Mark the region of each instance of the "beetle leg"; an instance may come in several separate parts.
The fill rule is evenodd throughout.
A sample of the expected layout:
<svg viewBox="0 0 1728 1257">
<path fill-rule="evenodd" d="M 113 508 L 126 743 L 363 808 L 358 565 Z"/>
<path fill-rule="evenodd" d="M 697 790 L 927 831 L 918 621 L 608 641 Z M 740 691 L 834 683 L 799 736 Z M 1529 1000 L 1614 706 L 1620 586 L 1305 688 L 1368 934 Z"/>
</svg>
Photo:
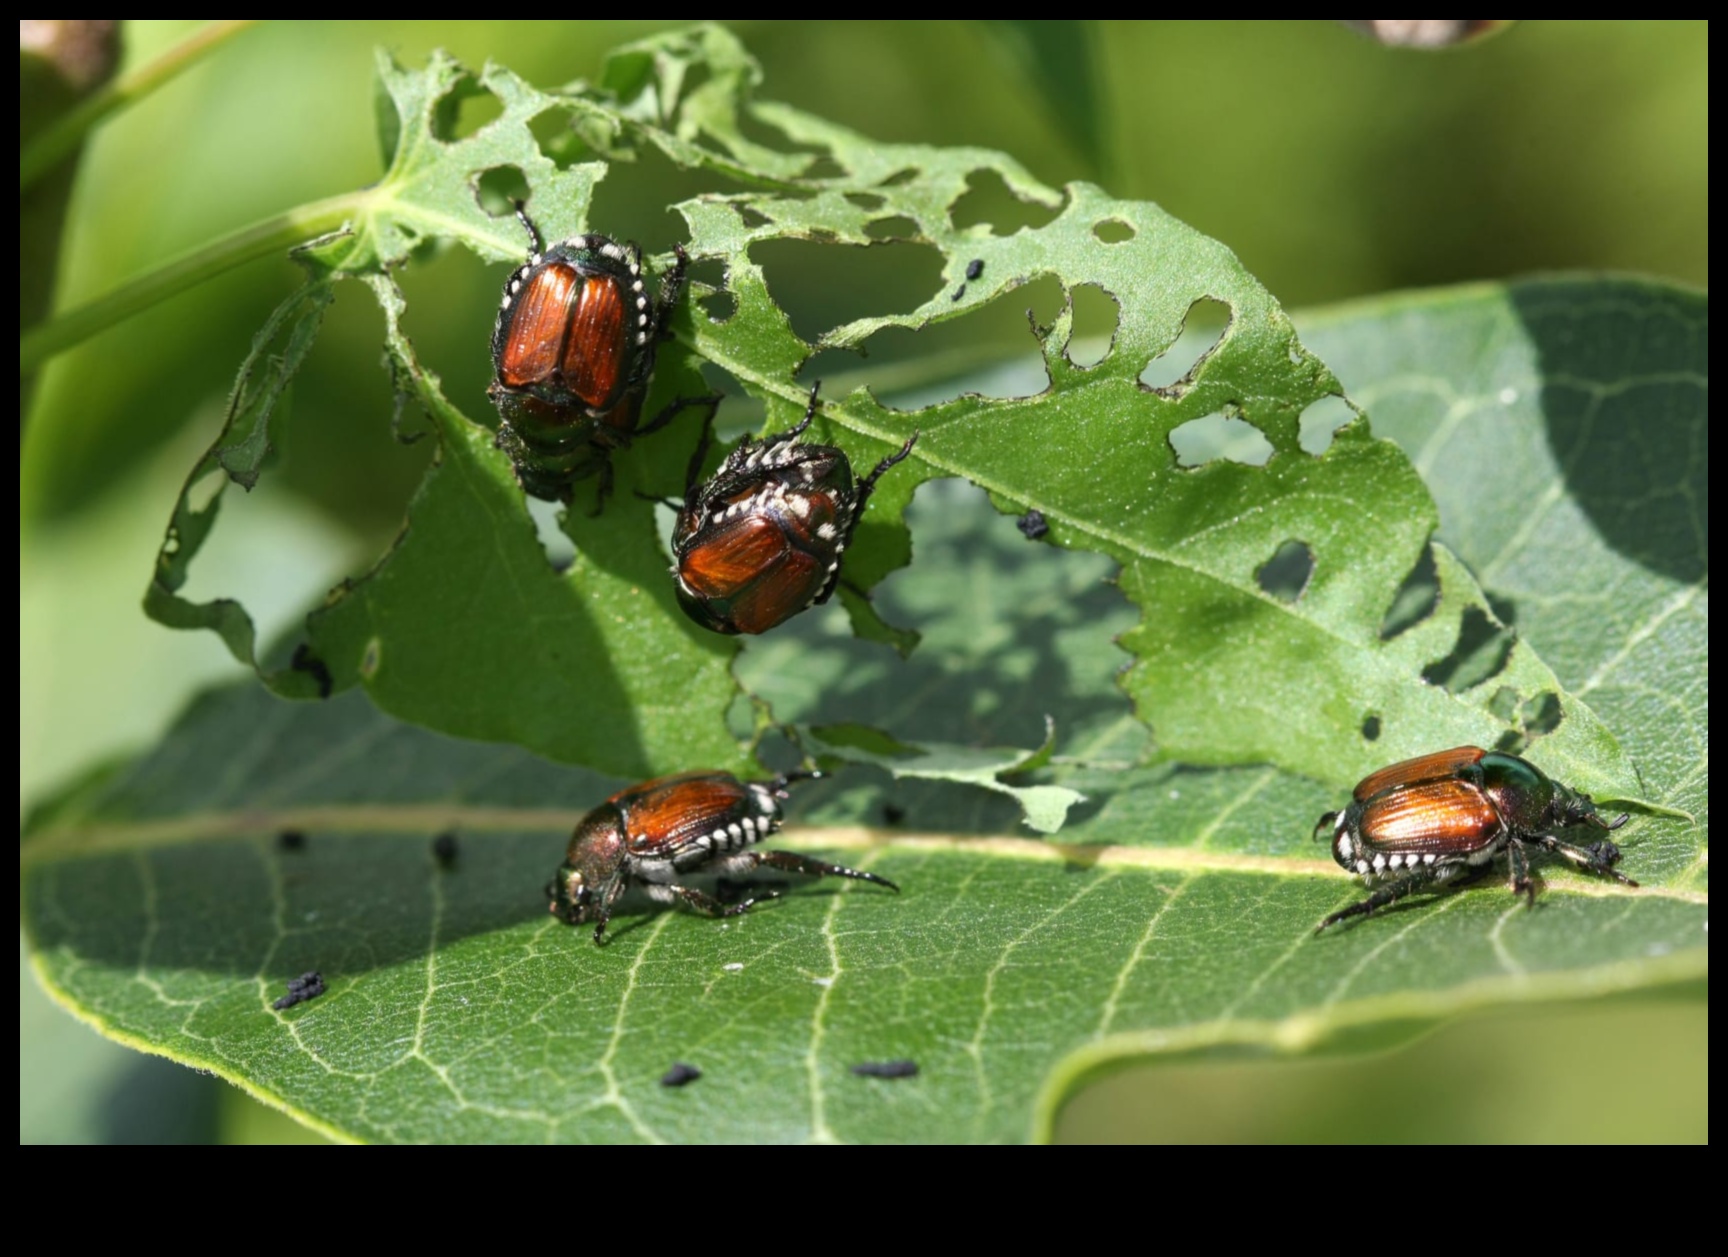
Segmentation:
<svg viewBox="0 0 1728 1257">
<path fill-rule="evenodd" d="M 684 284 L 685 276 L 689 263 L 689 256 L 681 244 L 674 244 L 673 251 L 675 258 L 674 266 L 662 278 L 657 295 L 653 317 L 656 339 L 664 338 Z"/>
<path fill-rule="evenodd" d="M 782 897 L 782 892 L 775 889 L 763 889 L 751 897 L 742 899 L 734 903 L 726 903 L 717 898 L 698 889 L 676 884 L 665 884 L 665 890 L 680 899 L 693 910 L 706 916 L 719 918 L 738 916 L 748 912 L 756 904 Z"/>
<path fill-rule="evenodd" d="M 1515 896 L 1521 894 L 1527 897 L 1527 906 L 1534 907 L 1536 894 L 1535 885 L 1529 874 L 1529 861 L 1523 843 L 1515 838 L 1509 838 L 1507 844 L 1509 869 L 1511 874 L 1510 889 Z"/>
<path fill-rule="evenodd" d="M 612 908 L 623 895 L 626 888 L 624 879 L 620 877 L 613 880 L 612 884 L 607 888 L 596 909 L 596 923 L 593 938 L 596 945 L 603 944 L 603 935 L 610 918 Z"/>
<path fill-rule="evenodd" d="M 789 851 L 751 851 L 743 855 L 751 866 L 764 866 L 814 876 L 837 876 L 866 881 L 885 886 L 897 892 L 899 888 L 895 883 L 878 875 L 830 863 Z"/>
<path fill-rule="evenodd" d="M 598 473 L 598 483 L 595 508 L 589 513 L 589 518 L 597 518 L 602 515 L 605 502 L 614 490 L 614 472 L 609 458 L 600 463 Z M 567 503 L 573 490 L 573 485 L 565 491 L 565 499 Z"/>
<path fill-rule="evenodd" d="M 1331 914 L 1321 921 L 1314 932 L 1319 933 L 1329 926 L 1353 916 L 1370 914 L 1426 886 L 1447 882 L 1460 874 L 1466 867 L 1457 861 L 1420 867 L 1415 871 L 1384 884 L 1363 900 Z"/>
<path fill-rule="evenodd" d="M 1619 848 L 1611 841 L 1603 840 L 1586 847 L 1570 843 L 1551 835 L 1543 835 L 1537 841 L 1548 851 L 1562 856 L 1580 868 L 1592 873 L 1613 878 L 1621 883 L 1636 888 L 1639 884 L 1611 867 L 1622 857 Z"/>
<path fill-rule="evenodd" d="M 860 517 L 879 477 L 910 454 L 920 434 L 915 431 L 900 450 L 879 462 L 873 470 L 858 483 L 854 511 L 854 518 Z"/>
<path fill-rule="evenodd" d="M 666 426 L 684 410 L 692 407 L 705 406 L 709 409 L 708 420 L 711 421 L 724 395 L 718 392 L 697 396 L 676 399 L 663 408 L 647 423 L 633 429 L 630 435 L 632 439 L 659 431 Z M 704 433 L 704 447 L 700 452 L 706 454 L 707 430 L 705 426 Z"/>
</svg>

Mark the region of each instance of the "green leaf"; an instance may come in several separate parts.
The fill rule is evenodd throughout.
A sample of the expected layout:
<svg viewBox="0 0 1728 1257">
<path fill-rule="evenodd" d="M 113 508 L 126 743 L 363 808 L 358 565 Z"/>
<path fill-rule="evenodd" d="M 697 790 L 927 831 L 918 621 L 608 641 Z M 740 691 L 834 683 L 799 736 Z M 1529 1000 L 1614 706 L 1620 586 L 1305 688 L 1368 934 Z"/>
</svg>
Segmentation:
<svg viewBox="0 0 1728 1257">
<path fill-rule="evenodd" d="M 543 94 L 496 66 L 476 78 L 441 56 L 419 73 L 379 60 L 389 167 L 346 231 L 304 251 L 318 283 L 361 275 L 387 315 L 386 358 L 404 402 L 428 414 L 440 448 L 394 548 L 310 617 L 296 668 L 263 669 L 277 692 L 299 698 L 361 684 L 385 711 L 458 736 L 509 741 L 555 759 L 625 776 L 749 762 L 727 722 L 737 645 L 697 631 L 676 609 L 651 511 L 630 493 L 676 494 L 698 429 L 695 414 L 617 458 L 619 491 L 598 520 L 587 487 L 562 522 L 578 553 L 567 572 L 547 563 L 486 417 L 461 414 L 402 331 L 403 303 L 391 274 L 432 241 L 458 241 L 491 261 L 520 256 L 519 230 L 482 209 L 477 191 L 497 171 L 519 173 L 549 236 L 585 229 L 594 185 L 648 144 L 716 188 L 679 205 L 694 259 L 722 263 L 731 312 L 718 322 L 687 305 L 676 318 L 647 409 L 705 391 L 698 362 L 764 403 L 769 428 L 789 427 L 805 401 L 798 373 L 819 350 L 866 350 L 879 333 L 968 319 L 1053 277 L 1067 296 L 1050 325 L 1031 329 L 1044 384 L 1032 397 L 957 396 L 908 414 L 866 387 L 829 392 L 813 433 L 868 467 L 919 431 L 913 456 L 885 477 L 846 557 L 842 599 L 859 634 L 909 652 L 915 637 L 876 615 L 867 593 L 912 556 L 901 514 L 921 480 L 959 475 L 985 488 L 1001 511 L 1042 510 L 1055 546 L 1096 551 L 1121 565 L 1120 583 L 1143 617 L 1122 639 L 1136 659 L 1124 682 L 1164 759 L 1221 765 L 1260 761 L 1344 787 L 1384 761 L 1446 743 L 1523 744 L 1529 708 L 1556 706 L 1545 749 L 1557 772 L 1597 792 L 1636 796 L 1636 774 L 1611 735 L 1520 638 L 1450 688 L 1428 680 L 1477 626 L 1500 624 L 1468 572 L 1442 551 L 1433 557 L 1441 592 L 1435 608 L 1387 640 L 1380 628 L 1437 523 L 1432 500 L 1406 457 L 1350 422 L 1319 457 L 1301 443 L 1306 412 L 1342 393 L 1336 378 L 1298 341 L 1286 315 L 1230 252 L 1148 203 L 1116 200 L 1086 183 L 1046 189 L 1010 158 L 987 150 L 879 143 L 784 105 L 750 99 L 761 73 L 731 34 L 709 26 L 621 49 L 597 85 Z M 868 249 L 888 230 L 940 260 L 940 282 L 922 303 L 801 336 L 771 292 L 757 249 L 783 240 Z M 148 606 L 166 624 L 215 626 L 238 657 L 253 662 L 252 624 L 237 603 L 191 606 L 176 588 L 216 515 L 192 493 L 213 462 L 243 484 L 268 465 L 268 416 L 299 357 L 275 356 L 257 398 L 246 366 L 228 428 L 189 481 Z M 988 223 L 958 226 L 958 203 L 985 176 L 1049 220 L 997 235 Z M 1077 294 L 1113 304 L 1116 328 L 1102 360 L 1080 367 L 1070 352 Z M 453 102 L 481 91 L 496 97 L 501 115 L 469 137 L 451 138 Z M 1216 344 L 1199 354 L 1182 335 L 1193 311 L 1223 307 L 1229 320 Z M 1313 573 L 1281 597 L 1263 574 L 1291 551 L 1311 557 Z M 1193 438 L 1221 426 L 1249 439 L 1252 456 L 1225 444 L 1197 454 Z M 548 119 L 569 122 L 554 162 L 535 137 Z M 311 328 L 290 302 L 277 323 Z M 1218 701 L 1253 678 L 1246 702 Z M 271 328 L 253 355 L 279 353 Z"/>
<path fill-rule="evenodd" d="M 1045 776 L 1087 796 L 1059 844 L 1019 838 L 1018 807 L 993 793 L 851 772 L 799 788 L 780 847 L 834 855 L 895 879 L 903 893 L 816 882 L 731 923 L 671 912 L 621 916 L 605 948 L 547 917 L 541 890 L 576 816 L 618 784 L 505 747 L 458 742 L 390 721 L 351 696 L 320 705 L 282 705 L 253 690 L 209 695 L 153 755 L 60 800 L 28 824 L 21 896 L 36 971 L 56 996 L 114 1037 L 220 1073 L 338 1137 L 378 1140 L 1006 1140 L 1045 1135 L 1062 1100 L 1091 1075 L 1133 1061 L 1384 1048 L 1465 1009 L 1663 989 L 1698 994 L 1707 975 L 1707 836 L 1703 824 L 1705 599 L 1673 605 L 1689 574 L 1655 529 L 1639 558 L 1592 535 L 1652 496 L 1623 455 L 1703 432 L 1701 393 L 1693 403 L 1628 407 L 1616 417 L 1626 450 L 1578 509 L 1572 479 L 1541 473 L 1550 419 L 1534 406 L 1509 406 L 1487 430 L 1546 514 L 1546 529 L 1514 529 L 1498 550 L 1505 573 L 1523 573 L 1517 622 L 1580 593 L 1576 565 L 1523 562 L 1526 552 L 1563 543 L 1584 567 L 1591 606 L 1549 613 L 1570 666 L 1625 710 L 1664 695 L 1661 713 L 1627 725 L 1648 788 L 1699 820 L 1639 815 L 1619 834 L 1638 892 L 1544 865 L 1544 894 L 1527 910 L 1496 883 L 1412 902 L 1316 939 L 1318 918 L 1361 895 L 1308 836 L 1341 791 L 1273 768 L 1143 764 L 1148 739 L 1113 682 L 1122 656 L 1107 635 L 1135 622 L 1102 557 L 1029 544 L 964 485 L 930 485 L 911 508 L 920 561 L 882 586 L 884 610 L 920 623 L 926 644 L 908 663 L 835 631 L 845 613 L 826 608 L 745 653 L 742 676 L 787 719 L 859 722 L 959 744 L 1010 743 L 1049 713 L 1063 734 Z M 1398 430 L 1433 387 L 1396 388 L 1437 360 L 1457 397 L 1498 397 L 1510 371 L 1548 396 L 1525 323 L 1506 314 L 1534 295 L 1577 344 L 1612 335 L 1629 308 L 1676 329 L 1701 330 L 1703 306 L 1691 293 L 1579 283 L 1416 296 L 1322 320 L 1312 328 Z M 1704 376 L 1702 335 L 1673 363 L 1673 340 L 1642 337 L 1615 371 L 1645 388 Z M 1485 472 L 1482 460 L 1448 456 L 1428 467 L 1448 522 Z M 309 968 L 326 975 L 328 994 L 280 1013 L 269 1004 Z M 916 1079 L 860 1079 L 851 1064 L 913 1058 Z M 455 866 L 440 869 L 428 845 L 447 826 L 461 835 Z M 678 1091 L 657 1083 L 675 1060 L 698 1065 L 704 1077 Z M 1691 465 L 1655 459 L 1647 466 L 1685 484 Z M 303 850 L 281 850 L 274 836 L 291 827 L 307 834 Z"/>
</svg>

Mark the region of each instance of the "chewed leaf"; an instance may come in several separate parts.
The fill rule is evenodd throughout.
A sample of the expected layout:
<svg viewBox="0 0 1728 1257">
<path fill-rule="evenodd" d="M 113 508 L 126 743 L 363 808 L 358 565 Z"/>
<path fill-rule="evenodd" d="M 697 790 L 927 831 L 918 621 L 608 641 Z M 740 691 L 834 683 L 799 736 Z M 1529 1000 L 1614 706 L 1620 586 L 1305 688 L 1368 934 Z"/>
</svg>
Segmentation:
<svg viewBox="0 0 1728 1257">
<path fill-rule="evenodd" d="M 404 408 L 429 415 L 440 446 L 395 545 L 309 618 L 298 666 L 268 673 L 278 693 L 309 698 L 361 685 L 386 712 L 460 736 L 503 741 L 625 777 L 749 760 L 726 716 L 739 644 L 695 629 L 678 610 L 652 511 L 635 494 L 678 497 L 700 426 L 695 413 L 611 456 L 619 490 L 596 520 L 596 479 L 583 482 L 561 525 L 577 555 L 568 570 L 546 562 L 487 415 L 462 414 L 402 330 L 403 300 L 392 275 L 435 239 L 458 241 L 492 262 L 520 259 L 527 243 L 496 191 L 502 173 L 521 182 L 547 236 L 622 227 L 589 222 L 598 180 L 630 177 L 620 160 L 649 145 L 711 186 L 678 206 L 706 298 L 726 298 L 724 316 L 688 301 L 673 317 L 644 414 L 710 389 L 698 366 L 763 404 L 769 429 L 788 428 L 804 408 L 809 361 L 1027 302 L 1036 382 L 1002 397 L 963 392 L 910 411 L 893 404 L 897 368 L 866 365 L 826 392 L 811 437 L 842 446 L 860 474 L 920 432 L 911 456 L 882 478 L 844 558 L 839 595 L 860 635 L 909 654 L 920 625 L 890 625 L 869 602 L 870 591 L 913 556 L 902 513 L 922 480 L 964 476 L 1015 517 L 1037 511 L 1051 544 L 1108 555 L 1141 619 L 1121 640 L 1135 658 L 1122 683 L 1164 758 L 1210 764 L 1261 762 L 1344 785 L 1385 760 L 1445 742 L 1499 745 L 1541 726 L 1560 771 L 1605 793 L 1636 794 L 1636 775 L 1606 730 L 1496 614 L 1464 566 L 1438 559 L 1435 605 L 1394 637 L 1380 633 L 1439 522 L 1432 499 L 1403 452 L 1370 434 L 1329 369 L 1303 346 L 1280 307 L 1229 250 L 1148 203 L 1117 199 L 1088 184 L 1046 188 L 1010 157 L 987 150 L 878 142 L 791 107 L 753 98 L 761 72 L 731 34 L 709 26 L 620 49 L 599 84 L 543 93 L 500 67 L 475 76 L 441 55 L 420 72 L 379 61 L 388 169 L 349 230 L 305 251 L 319 283 L 360 275 L 387 314 L 387 360 Z M 194 483 L 215 468 L 246 484 L 268 466 L 271 413 L 318 321 L 291 302 L 260 344 L 279 356 L 255 405 L 248 364 L 229 425 L 188 486 L 148 605 L 164 623 L 215 627 L 239 658 L 254 659 L 251 619 L 234 601 L 191 606 L 176 590 L 215 516 L 194 509 Z M 893 309 L 812 327 L 775 297 L 764 256 L 787 242 L 822 251 L 873 250 L 889 238 L 926 256 L 930 279 Z M 495 97 L 499 116 L 466 138 L 449 133 L 454 102 L 481 91 Z M 1027 212 L 1011 226 L 979 219 L 969 204 L 983 186 Z M 1060 801 L 1035 794 L 1050 824 Z"/>
</svg>

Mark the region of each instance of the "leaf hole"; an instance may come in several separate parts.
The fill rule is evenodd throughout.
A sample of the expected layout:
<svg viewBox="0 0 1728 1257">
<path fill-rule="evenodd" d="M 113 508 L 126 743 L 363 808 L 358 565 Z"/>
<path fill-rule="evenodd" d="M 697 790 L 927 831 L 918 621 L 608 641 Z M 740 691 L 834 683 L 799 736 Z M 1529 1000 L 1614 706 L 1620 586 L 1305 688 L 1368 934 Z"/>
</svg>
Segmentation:
<svg viewBox="0 0 1728 1257">
<path fill-rule="evenodd" d="M 1185 314 L 1182 330 L 1172 344 L 1149 362 L 1139 378 L 1141 383 L 1155 393 L 1173 399 L 1181 395 L 1193 382 L 1207 360 L 1222 343 L 1229 330 L 1231 307 L 1225 302 L 1207 296 L 1194 302 Z"/>
<path fill-rule="evenodd" d="M 918 238 L 921 233 L 918 223 L 905 214 L 873 220 L 865 226 L 865 234 L 873 240 L 906 240 Z"/>
<path fill-rule="evenodd" d="M 481 173 L 474 183 L 476 199 L 482 211 L 492 218 L 505 218 L 513 216 L 516 201 L 526 203 L 530 197 L 530 187 L 521 169 L 514 165 L 503 165 L 490 168 Z M 523 232 L 522 253 L 527 254 L 529 244 Z"/>
<path fill-rule="evenodd" d="M 1329 394 L 1312 403 L 1303 411 L 1299 421 L 1299 446 L 1312 456 L 1321 456 L 1329 448 L 1337 431 L 1356 418 L 1357 412 L 1340 394 Z"/>
<path fill-rule="evenodd" d="M 921 173 L 920 168 L 910 167 L 892 173 L 880 181 L 876 186 L 887 188 L 898 187 L 906 185 L 917 179 Z"/>
<path fill-rule="evenodd" d="M 872 333 L 861 345 L 870 362 L 861 370 L 855 356 L 839 362 L 837 350 L 820 353 L 800 374 L 802 378 L 844 379 L 848 387 L 866 383 L 885 405 L 905 412 L 947 402 L 969 394 L 991 399 L 1021 399 L 1038 396 L 1050 388 L 1049 370 L 1041 344 L 1027 337 L 1027 307 L 1030 303 L 1035 322 L 1054 322 L 1065 301 L 1062 284 L 1049 275 L 966 308 L 961 315 L 915 329 L 889 326 Z M 1004 358 L 1003 346 L 1016 347 L 1017 351 Z"/>
<path fill-rule="evenodd" d="M 786 314 L 795 334 L 814 344 L 827 331 L 862 318 L 916 308 L 942 283 L 943 255 L 932 245 L 907 241 L 888 241 L 867 246 L 839 245 L 794 239 L 762 240 L 751 246 L 750 257 L 761 266 L 770 294 Z"/>
<path fill-rule="evenodd" d="M 638 243 L 646 254 L 665 254 L 675 244 L 689 241 L 688 225 L 672 206 L 705 194 L 731 195 L 744 191 L 741 184 L 675 165 L 652 145 L 643 145 L 624 178 L 615 166 L 614 175 L 595 184 L 585 219 L 595 231 Z"/>
<path fill-rule="evenodd" d="M 502 115 L 504 111 L 503 100 L 471 76 L 463 75 L 433 107 L 431 127 L 436 138 L 447 143 L 472 136 Z"/>
<path fill-rule="evenodd" d="M 693 261 L 687 273 L 692 298 L 714 324 L 724 323 L 736 310 L 736 298 L 728 289 L 728 272 L 723 259 L 712 258 Z"/>
<path fill-rule="evenodd" d="M 864 192 L 845 192 L 843 198 L 856 207 L 868 211 L 880 210 L 887 202 L 886 198 L 876 193 Z"/>
<path fill-rule="evenodd" d="M 1180 425 L 1170 433 L 1168 440 L 1180 467 L 1197 468 L 1217 459 L 1251 466 L 1264 466 L 1275 451 L 1269 440 L 1254 426 L 1237 416 L 1216 412 Z"/>
<path fill-rule="evenodd" d="M 1509 686 L 1499 686 L 1486 705 L 1489 713 L 1502 722 L 1515 725 L 1518 719 L 1521 703 L 1517 691 Z"/>
<path fill-rule="evenodd" d="M 570 569 L 575 559 L 575 546 L 561 526 L 561 518 L 566 509 L 563 505 L 529 496 L 526 500 L 536 534 L 549 565 L 554 573 L 561 575 Z"/>
<path fill-rule="evenodd" d="M 1472 606 L 1464 610 L 1455 647 L 1445 658 L 1430 663 L 1422 672 L 1423 680 L 1455 694 L 1467 691 L 1483 683 L 1503 670 L 1515 641 L 1514 635 L 1503 626 L 1495 623 L 1482 608 Z"/>
<path fill-rule="evenodd" d="M 1390 641 L 1431 615 L 1437 606 L 1440 592 L 1437 571 L 1431 546 L 1425 544 L 1418 559 L 1394 596 L 1379 630 L 1379 640 Z"/>
<path fill-rule="evenodd" d="M 1296 603 L 1305 591 L 1317 564 L 1312 550 L 1307 543 L 1297 540 L 1287 540 L 1276 550 L 1271 558 L 1257 570 L 1256 577 L 1261 589 L 1269 595 L 1287 603 Z"/>
<path fill-rule="evenodd" d="M 1123 243 L 1133 239 L 1137 233 L 1134 227 L 1127 222 L 1117 219 L 1104 219 L 1095 224 L 1093 228 L 1093 234 L 1100 241 L 1107 244 Z"/>
<path fill-rule="evenodd" d="M 1108 356 L 1113 346 L 1120 318 L 1120 308 L 1115 298 L 1098 284 L 1079 284 L 1069 291 L 1073 310 L 1072 332 L 1064 353 L 1069 362 L 1078 368 L 1085 369 L 1098 365 Z"/>
<path fill-rule="evenodd" d="M 824 152 L 816 155 L 800 174 L 802 179 L 818 181 L 843 179 L 849 177 L 850 171 L 840 163 L 829 153 Z"/>
<path fill-rule="evenodd" d="M 735 205 L 734 207 L 744 227 L 753 230 L 772 225 L 774 221 L 771 217 L 748 205 Z"/>
<path fill-rule="evenodd" d="M 599 154 L 595 148 L 577 129 L 572 117 L 563 110 L 549 109 L 538 114 L 528 122 L 529 130 L 539 151 L 561 171 L 568 170 L 581 162 L 595 159 Z"/>
<path fill-rule="evenodd" d="M 957 233 L 973 226 L 986 223 L 995 236 L 1008 236 L 1025 228 L 1040 229 L 1055 219 L 1060 210 L 1026 201 L 1015 195 L 1000 175 L 993 169 L 974 170 L 967 178 L 967 191 L 960 196 L 950 209 L 950 223 Z"/>
<path fill-rule="evenodd" d="M 1365 741 L 1372 742 L 1377 741 L 1382 731 L 1382 723 L 1380 717 L 1374 714 L 1367 714 L 1363 720 L 1361 727 L 1361 735 Z"/>
<path fill-rule="evenodd" d="M 1563 719 L 1564 711 L 1558 695 L 1552 691 L 1544 691 L 1522 703 L 1519 715 L 1521 725 L 1532 739 L 1548 735 L 1557 730 Z"/>
<path fill-rule="evenodd" d="M 213 467 L 198 479 L 186 492 L 187 507 L 195 514 L 205 513 L 229 482 L 229 475 L 219 467 Z"/>
</svg>

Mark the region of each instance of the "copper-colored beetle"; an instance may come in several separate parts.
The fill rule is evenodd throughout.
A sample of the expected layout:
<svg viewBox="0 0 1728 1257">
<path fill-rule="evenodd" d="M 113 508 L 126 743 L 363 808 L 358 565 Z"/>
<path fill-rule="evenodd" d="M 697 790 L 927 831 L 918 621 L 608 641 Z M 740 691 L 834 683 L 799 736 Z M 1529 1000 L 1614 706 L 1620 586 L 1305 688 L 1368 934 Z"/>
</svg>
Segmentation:
<svg viewBox="0 0 1728 1257">
<path fill-rule="evenodd" d="M 752 896 L 730 904 L 678 880 L 682 875 L 740 873 L 763 867 L 814 876 L 838 876 L 876 883 L 897 891 L 898 887 L 886 878 L 790 852 L 750 850 L 778 829 L 789 783 L 814 773 L 785 774 L 766 782 L 743 782 L 724 772 L 693 772 L 650 780 L 622 790 L 582 817 L 571 838 L 565 861 L 547 888 L 550 912 L 570 926 L 595 921 L 594 941 L 600 942 L 615 905 L 630 886 L 637 886 L 658 903 L 680 902 L 709 917 L 731 917 L 747 912 L 757 903 L 780 897 L 779 889 L 757 890 Z"/>
<path fill-rule="evenodd" d="M 911 453 L 917 434 L 855 484 L 848 456 L 840 448 L 800 441 L 816 414 L 819 383 L 812 389 L 804 418 L 793 430 L 758 441 L 746 437 L 705 484 L 697 481 L 702 449 L 693 461 L 685 501 L 673 529 L 677 598 L 687 614 L 702 626 L 724 634 L 759 634 L 830 598 L 838 582 L 841 560 L 880 476 Z"/>
<path fill-rule="evenodd" d="M 1508 753 L 1461 747 L 1400 762 L 1374 772 L 1358 783 L 1345 810 L 1323 814 L 1314 830 L 1317 839 L 1330 832 L 1333 855 L 1339 865 L 1380 886 L 1369 897 L 1324 918 L 1317 931 L 1352 916 L 1368 914 L 1419 889 L 1485 873 L 1500 852 L 1508 852 L 1511 890 L 1534 903 L 1535 887 L 1529 873 L 1528 845 L 1558 854 L 1584 870 L 1634 886 L 1638 884 L 1611 867 L 1621 859 L 1619 847 L 1605 837 L 1585 847 L 1562 839 L 1554 832 L 1578 825 L 1613 832 L 1629 820 L 1624 813 L 1611 822 L 1601 819 L 1591 798 L 1552 780 L 1528 761 Z"/>
<path fill-rule="evenodd" d="M 688 259 L 681 246 L 674 249 L 676 261 L 650 300 L 638 247 L 598 235 L 575 236 L 547 248 L 537 227 L 519 203 L 516 214 L 529 234 L 533 252 L 507 281 L 492 340 L 494 379 L 488 391 L 501 416 L 497 442 L 511 460 L 526 493 L 550 500 L 566 500 L 575 481 L 599 474 L 602 501 L 611 488 L 610 452 L 664 426 L 685 405 L 710 403 L 708 398 L 680 400 L 643 425 L 639 419 L 661 338 L 681 292 Z"/>
</svg>

